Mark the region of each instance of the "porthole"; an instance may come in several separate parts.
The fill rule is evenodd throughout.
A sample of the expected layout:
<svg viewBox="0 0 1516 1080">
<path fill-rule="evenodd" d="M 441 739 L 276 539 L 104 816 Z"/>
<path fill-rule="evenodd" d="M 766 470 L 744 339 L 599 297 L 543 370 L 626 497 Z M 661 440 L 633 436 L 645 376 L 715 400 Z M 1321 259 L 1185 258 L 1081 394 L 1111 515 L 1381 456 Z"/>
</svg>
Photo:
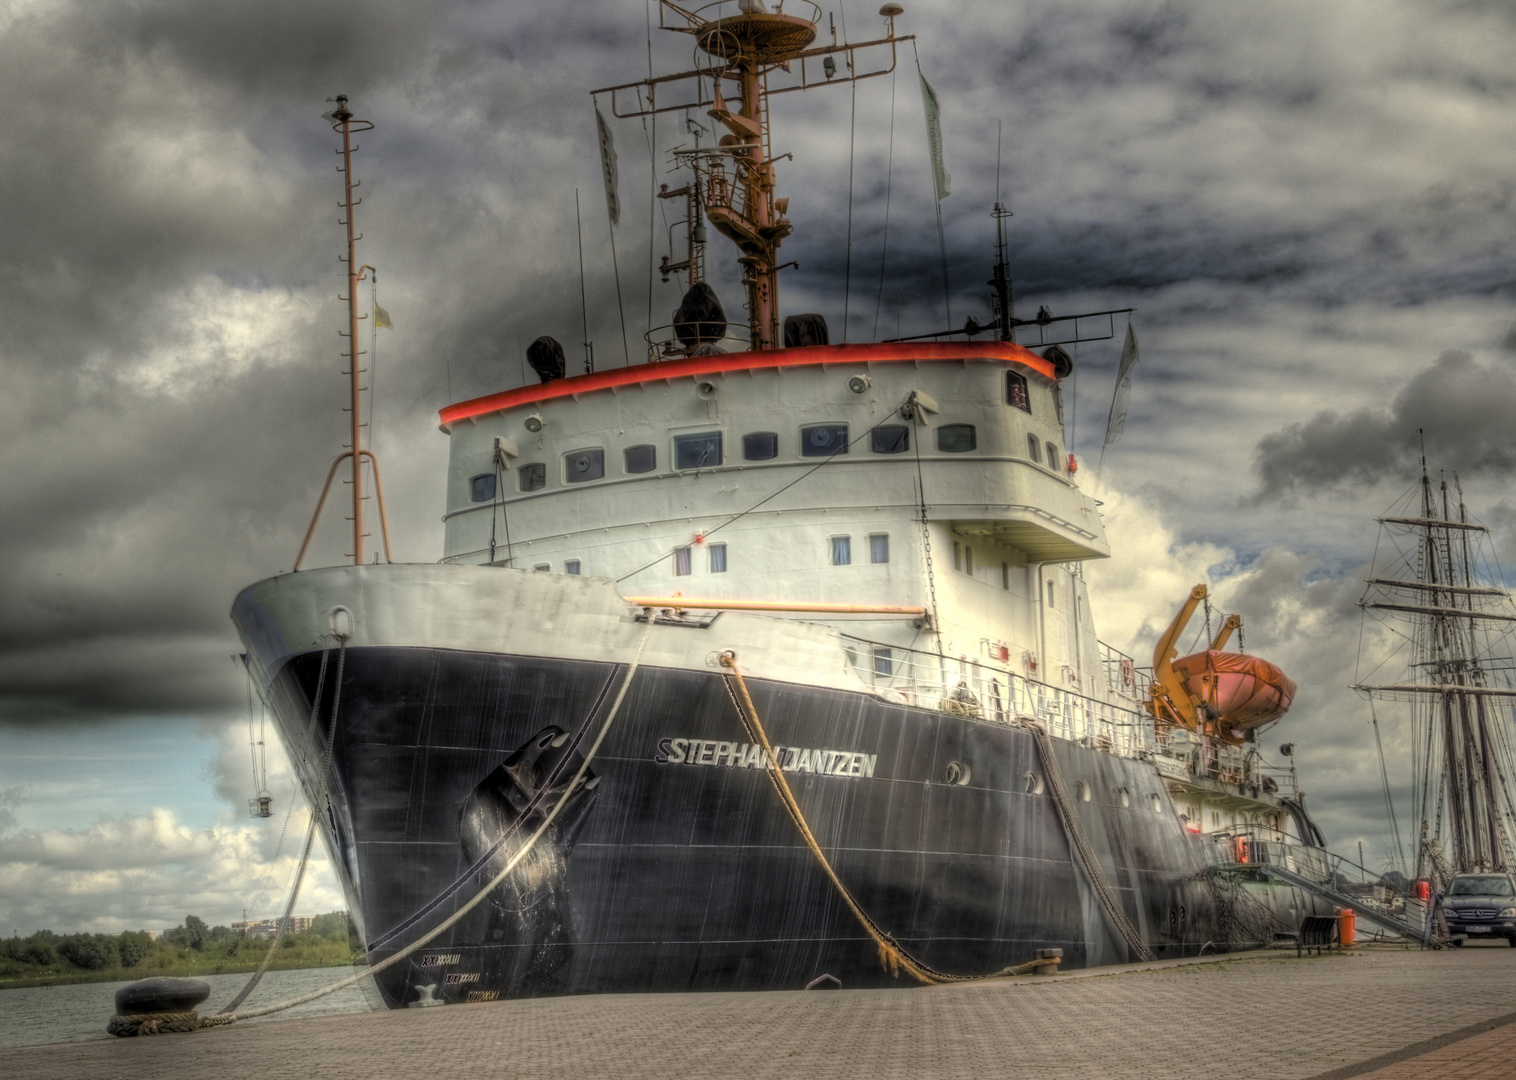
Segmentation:
<svg viewBox="0 0 1516 1080">
<path fill-rule="evenodd" d="M 1116 789 L 1115 794 L 1119 805 L 1124 808 L 1129 808 L 1131 803 L 1131 798 L 1128 789 L 1122 787 Z"/>
<path fill-rule="evenodd" d="M 828 457 L 837 454 L 847 453 L 849 444 L 848 437 L 848 426 L 844 424 L 825 424 L 801 428 L 801 455 L 808 457 Z"/>
<path fill-rule="evenodd" d="M 1089 803 L 1092 798 L 1092 788 L 1088 781 L 1081 780 L 1076 783 L 1076 795 L 1079 801 Z"/>
<path fill-rule="evenodd" d="M 1044 791 L 1044 781 L 1041 775 L 1033 771 L 1029 771 L 1025 774 L 1024 781 L 1024 790 L 1026 794 L 1035 795 L 1041 795 Z"/>
<path fill-rule="evenodd" d="M 1149 807 L 1153 812 L 1158 813 L 1162 811 L 1162 800 L 1159 794 L 1154 793 L 1149 795 Z"/>
<path fill-rule="evenodd" d="M 624 466 L 626 474 L 644 474 L 654 471 L 656 467 L 656 447 L 650 444 L 643 444 L 629 447 L 624 450 Z"/>
<path fill-rule="evenodd" d="M 970 766 L 964 763 L 954 761 L 949 763 L 945 771 L 944 783 L 955 786 L 967 786 L 971 778 Z"/>
<path fill-rule="evenodd" d="M 722 464 L 722 434 L 718 432 L 674 436 L 673 440 L 674 448 L 675 468 L 680 470 L 706 468 L 713 468 Z"/>
<path fill-rule="evenodd" d="M 1026 378 L 1017 372 L 1006 371 L 1006 403 L 1029 413 L 1031 409 L 1029 391 Z"/>
<path fill-rule="evenodd" d="M 545 487 L 545 464 L 539 462 L 523 465 L 518 470 L 518 484 L 519 490 L 526 492 L 539 490 Z"/>
<path fill-rule="evenodd" d="M 942 453 L 962 453 L 975 450 L 977 446 L 976 429 L 974 425 L 964 424 L 941 425 L 937 430 L 937 448 Z"/>
<path fill-rule="evenodd" d="M 776 432 L 756 432 L 747 434 L 742 437 L 743 454 L 744 460 L 753 461 L 769 460 L 778 457 L 778 437 Z"/>
<path fill-rule="evenodd" d="M 496 478 L 494 473 L 487 473 L 474 476 L 469 480 L 471 502 L 486 502 L 495 498 L 496 488 Z"/>
<path fill-rule="evenodd" d="M 601 479 L 604 477 L 604 450 L 599 448 L 572 451 L 564 455 L 565 482 L 571 484 Z"/>
<path fill-rule="evenodd" d="M 871 452 L 882 454 L 894 454 L 903 453 L 909 450 L 909 428 L 902 425 L 886 425 L 873 429 L 871 436 Z"/>
</svg>

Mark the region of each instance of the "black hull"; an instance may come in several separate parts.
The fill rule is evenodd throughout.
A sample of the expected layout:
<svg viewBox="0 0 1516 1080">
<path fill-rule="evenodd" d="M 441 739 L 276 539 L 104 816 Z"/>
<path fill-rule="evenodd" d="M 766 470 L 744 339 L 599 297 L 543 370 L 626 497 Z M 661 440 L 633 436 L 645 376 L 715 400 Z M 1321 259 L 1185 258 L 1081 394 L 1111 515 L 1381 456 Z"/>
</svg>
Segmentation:
<svg viewBox="0 0 1516 1080">
<path fill-rule="evenodd" d="M 592 768 L 596 786 L 573 797 L 561 820 L 499 890 L 443 936 L 375 978 L 390 1005 L 589 992 L 795 989 L 828 972 L 849 988 L 900 985 L 819 867 L 754 757 L 732 751 L 749 740 L 718 673 L 642 667 Z M 940 971 L 976 976 L 1029 960 L 1036 948 L 1062 947 L 1066 968 L 1135 960 L 1108 924 L 1075 862 L 1051 797 L 1028 792 L 1028 775 L 1041 773 L 1034 738 L 1023 729 L 884 702 L 870 695 L 749 680 L 756 706 L 774 744 L 813 750 L 786 773 L 821 846 L 864 909 L 918 959 Z M 529 833 L 563 789 L 538 790 L 560 760 L 567 776 L 579 763 L 574 736 L 597 731 L 626 667 L 613 664 L 416 648 L 350 648 L 343 661 L 330 797 L 322 820 L 350 905 L 377 962 L 456 911 L 514 848 L 514 840 L 415 927 L 383 940 L 457 881 L 503 832 Z M 1213 891 L 1202 879 L 1205 843 L 1182 828 L 1158 773 L 1146 763 L 1060 742 L 1057 749 L 1068 786 L 1087 781 L 1092 798 L 1076 804 L 1086 831 L 1129 918 L 1159 957 L 1192 955 L 1221 940 Z M 317 722 L 310 722 L 322 653 L 298 655 L 276 672 L 272 699 L 292 760 L 321 761 L 339 662 L 333 649 Z M 676 740 L 714 740 L 705 764 L 679 764 Z M 1279 921 L 1291 924 L 1305 902 L 1294 890 L 1274 890 L 1268 903 L 1289 903 Z"/>
</svg>

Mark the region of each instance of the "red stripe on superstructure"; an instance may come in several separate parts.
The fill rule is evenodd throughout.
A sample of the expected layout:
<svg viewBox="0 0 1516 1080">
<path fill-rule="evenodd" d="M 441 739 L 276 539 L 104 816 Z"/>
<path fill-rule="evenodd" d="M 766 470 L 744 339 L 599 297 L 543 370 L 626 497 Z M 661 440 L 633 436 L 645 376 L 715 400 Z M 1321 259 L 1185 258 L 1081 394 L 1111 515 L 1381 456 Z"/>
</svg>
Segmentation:
<svg viewBox="0 0 1516 1080">
<path fill-rule="evenodd" d="M 900 343 L 815 346 L 768 351 L 719 354 L 652 363 L 565 378 L 553 382 L 496 393 L 447 406 L 439 414 L 444 425 L 517 406 L 641 383 L 737 371 L 832 364 L 972 360 L 997 360 L 1016 363 L 1050 379 L 1055 378 L 1053 365 L 1029 349 L 1009 342 L 905 342 Z"/>
</svg>

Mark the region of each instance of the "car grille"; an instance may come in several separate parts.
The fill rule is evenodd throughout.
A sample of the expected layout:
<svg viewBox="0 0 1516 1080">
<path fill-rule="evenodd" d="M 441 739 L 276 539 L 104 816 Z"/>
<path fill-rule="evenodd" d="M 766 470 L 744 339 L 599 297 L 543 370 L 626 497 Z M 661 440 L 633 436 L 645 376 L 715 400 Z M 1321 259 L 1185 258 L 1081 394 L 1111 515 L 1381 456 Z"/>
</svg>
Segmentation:
<svg viewBox="0 0 1516 1080">
<path fill-rule="evenodd" d="M 1458 912 L 1458 917 L 1467 920 L 1485 920 L 1494 919 L 1497 913 L 1497 909 L 1463 909 Z"/>
</svg>

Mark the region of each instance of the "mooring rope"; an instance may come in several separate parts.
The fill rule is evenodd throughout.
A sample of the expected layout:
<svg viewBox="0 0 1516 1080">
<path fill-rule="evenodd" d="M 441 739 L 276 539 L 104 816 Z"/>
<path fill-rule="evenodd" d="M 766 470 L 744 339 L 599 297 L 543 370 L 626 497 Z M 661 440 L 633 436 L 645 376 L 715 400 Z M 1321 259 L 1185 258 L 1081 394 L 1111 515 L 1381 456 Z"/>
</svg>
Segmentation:
<svg viewBox="0 0 1516 1080">
<path fill-rule="evenodd" d="M 114 1016 L 108 1026 L 109 1033 L 124 1036 L 154 1034 L 171 1031 L 188 1031 L 227 1024 L 284 1011 L 334 993 L 391 967 L 434 940 L 461 920 L 498 887 L 532 850 L 582 785 L 589 766 L 615 721 L 638 667 L 655 622 L 649 609 L 646 614 L 647 624 L 629 668 L 605 721 L 564 793 L 536 830 L 498 873 L 457 911 L 431 931 L 379 963 L 320 989 L 271 1005 L 238 1013 L 201 1017 L 193 1013 L 196 1023 L 192 1026 L 178 1014 L 160 1014 L 144 1016 Z M 179 1019 L 164 1021 L 165 1016 Z"/>
<path fill-rule="evenodd" d="M 1090 844 L 1068 793 L 1055 754 L 1051 736 L 1043 726 L 1028 718 L 1018 718 L 1018 724 L 1033 733 L 1050 791 L 1068 837 L 1070 847 L 1085 871 L 1086 876 L 1109 920 L 1141 961 L 1150 963 L 1156 959 L 1139 932 L 1127 917 L 1108 881 L 1093 849 Z"/>
<path fill-rule="evenodd" d="M 831 882 L 844 903 L 877 946 L 881 964 L 896 977 L 902 969 L 922 984 L 933 985 L 984 980 L 1031 973 L 1041 967 L 1057 965 L 1058 959 L 1040 959 L 983 975 L 954 975 L 935 970 L 914 957 L 866 912 L 839 876 L 817 841 L 785 777 L 736 661 L 735 653 L 729 650 L 720 655 L 719 662 L 732 673 L 725 686 L 750 738 L 762 747 L 767 765 L 765 770 L 781 802 L 811 853 Z"/>
<path fill-rule="evenodd" d="M 328 726 L 326 745 L 321 767 L 317 774 L 319 786 L 313 794 L 310 817 L 301 857 L 296 870 L 283 916 L 276 925 L 274 935 L 259 966 L 242 989 L 217 1015 L 230 1015 L 251 995 L 265 975 L 287 930 L 301 888 L 315 840 L 319 806 L 326 792 L 328 772 L 332 766 L 336 730 L 345 664 L 347 636 L 339 637 L 339 660 L 334 686 L 331 716 Z M 311 726 L 318 719 L 329 650 L 323 650 L 322 662 L 312 709 Z"/>
</svg>

